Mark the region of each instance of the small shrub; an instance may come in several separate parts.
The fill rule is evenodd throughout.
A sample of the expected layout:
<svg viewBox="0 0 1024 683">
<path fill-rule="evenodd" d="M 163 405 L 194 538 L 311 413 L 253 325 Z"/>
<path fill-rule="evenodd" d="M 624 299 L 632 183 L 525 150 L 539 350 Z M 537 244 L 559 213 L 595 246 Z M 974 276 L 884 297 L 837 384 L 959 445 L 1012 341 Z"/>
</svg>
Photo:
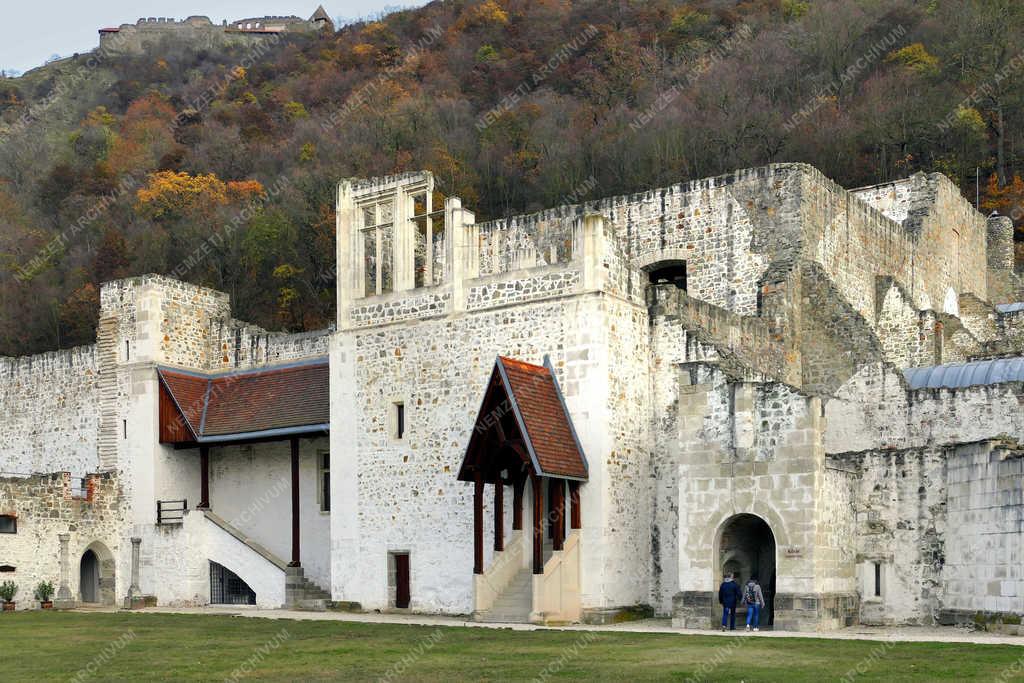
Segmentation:
<svg viewBox="0 0 1024 683">
<path fill-rule="evenodd" d="M 38 584 L 35 589 L 35 599 L 41 602 L 49 602 L 54 592 L 54 587 L 52 582 L 48 581 L 43 581 Z"/>
<path fill-rule="evenodd" d="M 4 581 L 0 586 L 0 599 L 7 603 L 12 602 L 14 597 L 17 592 L 17 585 L 11 581 Z"/>
</svg>

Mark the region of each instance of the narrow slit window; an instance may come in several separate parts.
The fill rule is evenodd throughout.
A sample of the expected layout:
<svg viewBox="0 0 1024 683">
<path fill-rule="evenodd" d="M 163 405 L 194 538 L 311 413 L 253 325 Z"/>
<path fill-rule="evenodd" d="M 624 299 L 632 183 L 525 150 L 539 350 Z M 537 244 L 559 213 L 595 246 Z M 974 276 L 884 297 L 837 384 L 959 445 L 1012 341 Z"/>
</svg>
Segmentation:
<svg viewBox="0 0 1024 683">
<path fill-rule="evenodd" d="M 395 438 L 400 440 L 404 438 L 405 428 L 405 410 L 404 403 L 399 402 L 395 404 Z"/>
<path fill-rule="evenodd" d="M 881 597 L 881 563 L 877 562 L 873 563 L 874 573 L 874 597 Z"/>
<path fill-rule="evenodd" d="M 320 453 L 319 472 L 319 488 L 320 510 L 327 513 L 331 510 L 330 489 L 330 455 L 328 452 Z"/>
</svg>

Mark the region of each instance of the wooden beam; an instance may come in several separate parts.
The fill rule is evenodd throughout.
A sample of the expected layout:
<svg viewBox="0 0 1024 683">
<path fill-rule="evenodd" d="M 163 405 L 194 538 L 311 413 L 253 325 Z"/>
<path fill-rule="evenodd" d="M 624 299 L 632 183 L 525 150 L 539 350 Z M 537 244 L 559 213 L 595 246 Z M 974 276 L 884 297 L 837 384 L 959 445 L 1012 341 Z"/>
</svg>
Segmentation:
<svg viewBox="0 0 1024 683">
<path fill-rule="evenodd" d="M 292 556 L 289 566 L 296 567 L 301 567 L 300 554 L 300 527 L 299 506 L 300 502 L 299 487 L 299 439 L 293 436 L 290 440 L 291 452 L 291 495 L 292 509 L 291 514 L 292 520 Z"/>
<path fill-rule="evenodd" d="M 577 530 L 582 528 L 581 517 L 580 492 L 580 482 L 576 481 L 570 481 L 569 484 L 571 508 L 571 529 Z"/>
<path fill-rule="evenodd" d="M 209 447 L 205 445 L 200 445 L 200 469 L 201 481 L 200 500 L 197 508 L 207 510 L 210 508 L 209 497 Z"/>
<path fill-rule="evenodd" d="M 499 476 L 495 484 L 494 499 L 494 551 L 498 552 L 503 550 L 504 525 L 504 510 L 503 506 L 504 490 L 504 485 Z"/>
<path fill-rule="evenodd" d="M 565 509 L 564 480 L 553 478 L 549 480 L 549 492 L 551 496 L 552 512 L 552 534 L 551 532 L 553 550 L 558 551 L 563 550 L 564 542 Z"/>
<path fill-rule="evenodd" d="M 544 499 L 542 477 L 531 474 L 533 498 L 533 574 L 543 574 L 543 555 Z"/>
<path fill-rule="evenodd" d="M 525 477 L 517 476 L 513 483 L 513 530 L 522 530 L 523 516 L 523 495 L 525 483 Z"/>
<path fill-rule="evenodd" d="M 483 550 L 483 506 L 484 484 L 482 471 L 478 469 L 474 474 L 474 570 L 474 574 L 483 574 L 484 553 Z"/>
</svg>

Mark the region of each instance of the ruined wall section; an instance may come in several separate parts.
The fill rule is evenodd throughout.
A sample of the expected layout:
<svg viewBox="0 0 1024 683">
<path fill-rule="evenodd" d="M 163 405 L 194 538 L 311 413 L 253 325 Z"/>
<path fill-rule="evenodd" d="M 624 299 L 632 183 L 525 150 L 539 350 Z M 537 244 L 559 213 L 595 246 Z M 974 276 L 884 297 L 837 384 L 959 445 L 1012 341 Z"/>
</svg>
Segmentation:
<svg viewBox="0 0 1024 683">
<path fill-rule="evenodd" d="M 876 301 L 879 307 L 876 317 L 876 329 L 884 360 L 900 368 L 925 366 L 940 362 L 934 342 L 934 334 L 928 335 L 928 331 L 934 333 L 934 321 L 929 329 L 928 322 L 921 313 L 914 308 L 910 296 L 902 286 L 891 277 L 878 278 Z"/>
<path fill-rule="evenodd" d="M 947 448 L 928 447 L 903 450 L 876 450 L 828 455 L 828 466 L 834 475 L 845 477 L 850 483 L 850 511 L 845 520 L 834 520 L 851 527 L 847 538 L 850 566 L 856 568 L 860 605 L 859 622 L 866 624 L 884 625 L 897 624 L 929 625 L 937 621 L 942 591 L 942 574 L 947 545 L 946 482 Z M 875 595 L 875 564 L 879 566 L 879 595 Z"/>
<path fill-rule="evenodd" d="M 1024 392 L 1024 385 L 1014 382 L 949 389 L 923 389 L 909 391 L 901 372 L 891 366 L 872 364 L 863 368 L 826 403 L 826 450 L 830 453 L 879 449 L 908 449 L 979 441 L 1007 435 L 1016 439 L 1024 439 L 1024 419 L 1019 408 Z"/>
<path fill-rule="evenodd" d="M 721 366 L 732 377 L 738 379 L 766 378 L 800 383 L 799 355 L 786 346 L 766 320 L 756 317 L 740 316 L 717 306 L 695 299 L 672 285 L 649 286 L 648 299 L 652 319 L 681 326 L 691 338 L 716 349 L 715 354 Z M 693 361 L 707 356 L 702 354 L 699 358 L 687 358 Z"/>
<path fill-rule="evenodd" d="M 3 428 L 0 432 L 0 472 L 23 474 L 68 471 L 80 476 L 97 471 L 99 464 L 97 445 L 99 426 L 99 372 L 95 345 L 18 358 L 0 358 L 0 413 L 3 417 Z"/>
<path fill-rule="evenodd" d="M 298 333 L 272 332 L 252 324 L 233 319 L 219 320 L 210 321 L 212 331 L 210 335 L 211 345 L 207 369 L 217 371 L 250 369 L 309 358 L 326 356 L 329 351 L 329 341 L 333 329 L 329 329 Z"/>
<path fill-rule="evenodd" d="M 892 220 L 901 223 L 907 218 L 911 208 L 915 194 L 915 187 L 920 186 L 925 174 L 919 174 L 906 178 L 900 179 L 892 182 L 852 189 L 848 191 L 861 200 L 879 211 Z"/>
<path fill-rule="evenodd" d="M 831 280 L 823 267 L 813 262 L 803 262 L 800 267 L 801 295 L 805 304 L 800 319 L 801 387 L 808 392 L 830 395 L 863 366 L 878 360 L 883 356 L 883 349 L 869 322 L 849 301 L 835 282 Z"/>
<path fill-rule="evenodd" d="M 606 234 L 613 235 L 631 268 L 642 269 L 666 260 L 687 261 L 687 292 L 693 297 L 741 315 L 757 315 L 760 278 L 771 263 L 781 260 L 794 263 L 800 244 L 800 179 L 802 166 L 797 164 L 776 164 L 635 194 L 609 198 L 481 224 L 480 274 L 509 271 L 517 263 L 545 264 L 566 263 L 571 257 L 570 225 L 587 215 L 598 214 L 606 218 Z M 638 297 L 641 293 L 629 287 L 626 295 Z"/>
<path fill-rule="evenodd" d="M 858 198 L 810 166 L 804 166 L 803 207 L 802 219 L 805 238 L 804 257 L 819 263 L 842 297 L 869 323 L 874 323 L 875 310 L 875 278 L 880 275 L 892 276 L 901 283 L 910 294 L 917 309 L 931 308 L 931 303 L 921 274 L 913 269 L 913 242 L 901 224 Z"/>
<path fill-rule="evenodd" d="M 961 294 L 970 293 L 983 300 L 988 300 L 988 246 L 991 239 L 985 219 L 964 197 L 954 183 L 941 173 L 917 173 L 907 178 L 890 183 L 851 190 L 849 194 L 878 210 L 901 227 L 907 239 L 904 263 L 889 262 L 890 270 L 880 270 L 878 274 L 893 274 L 910 293 L 919 309 L 931 308 L 948 313 L 957 314 L 956 298 Z M 868 234 L 861 231 L 859 236 L 864 255 L 870 259 L 874 240 L 863 243 Z"/>
<path fill-rule="evenodd" d="M 17 519 L 17 533 L 3 536 L 3 542 L 0 546 L 0 565 L 14 566 L 14 571 L 0 575 L 4 581 L 14 581 L 19 589 L 14 599 L 18 609 L 34 609 L 39 607 L 33 596 L 34 587 L 41 581 L 51 581 L 56 589 L 60 587 L 60 534 L 69 534 L 69 588 L 73 596 L 78 599 L 80 587 L 79 561 L 86 549 L 97 541 L 116 557 L 123 540 L 121 534 L 124 513 L 118 478 L 114 473 L 93 474 L 89 476 L 83 488 L 75 488 L 70 474 L 65 471 L 28 477 L 0 477 L 0 515 L 14 515 Z M 128 587 L 128 580 L 110 564 L 103 569 L 114 572 L 114 583 L 101 580 L 101 599 L 107 604 L 114 604 L 115 596 L 122 596 Z M 111 561 L 99 548 L 100 561 Z"/>
</svg>

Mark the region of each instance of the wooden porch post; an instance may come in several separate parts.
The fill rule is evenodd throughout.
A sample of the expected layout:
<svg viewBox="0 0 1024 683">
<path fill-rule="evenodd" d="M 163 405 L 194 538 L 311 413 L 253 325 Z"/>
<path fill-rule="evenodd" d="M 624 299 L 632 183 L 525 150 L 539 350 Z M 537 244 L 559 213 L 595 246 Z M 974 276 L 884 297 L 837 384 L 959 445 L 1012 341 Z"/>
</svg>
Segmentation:
<svg viewBox="0 0 1024 683">
<path fill-rule="evenodd" d="M 498 480 L 495 485 L 494 508 L 494 551 L 503 551 L 504 523 L 504 509 L 503 505 L 504 491 L 504 483 L 500 480 L 500 474 Z"/>
<path fill-rule="evenodd" d="M 516 480 L 513 484 L 513 530 L 522 530 L 523 514 L 523 495 L 525 482 L 525 478 L 521 477 Z"/>
<path fill-rule="evenodd" d="M 533 509 L 533 574 L 543 574 L 543 540 L 544 518 L 544 499 L 542 477 L 532 473 Z"/>
<path fill-rule="evenodd" d="M 483 473 L 479 470 L 475 471 L 474 488 L 474 574 L 483 574 L 483 563 L 484 559 L 483 546 L 483 502 L 484 488 Z"/>
<path fill-rule="evenodd" d="M 205 445 L 200 445 L 200 452 L 201 485 L 200 496 L 200 500 L 198 505 L 198 509 L 209 509 L 209 447 Z"/>
<path fill-rule="evenodd" d="M 577 530 L 582 528 L 581 519 L 580 493 L 579 490 L 580 482 L 576 481 L 570 481 L 569 484 L 571 507 L 571 529 Z"/>
<path fill-rule="evenodd" d="M 564 480 L 551 478 L 549 486 L 552 508 L 552 542 L 553 550 L 558 551 L 563 550 L 564 541 L 565 507 Z"/>
<path fill-rule="evenodd" d="M 301 567 L 300 552 L 299 483 L 299 438 L 293 437 L 290 442 L 291 448 L 291 479 L 292 525 L 292 557 L 289 566 L 296 567 Z"/>
</svg>

